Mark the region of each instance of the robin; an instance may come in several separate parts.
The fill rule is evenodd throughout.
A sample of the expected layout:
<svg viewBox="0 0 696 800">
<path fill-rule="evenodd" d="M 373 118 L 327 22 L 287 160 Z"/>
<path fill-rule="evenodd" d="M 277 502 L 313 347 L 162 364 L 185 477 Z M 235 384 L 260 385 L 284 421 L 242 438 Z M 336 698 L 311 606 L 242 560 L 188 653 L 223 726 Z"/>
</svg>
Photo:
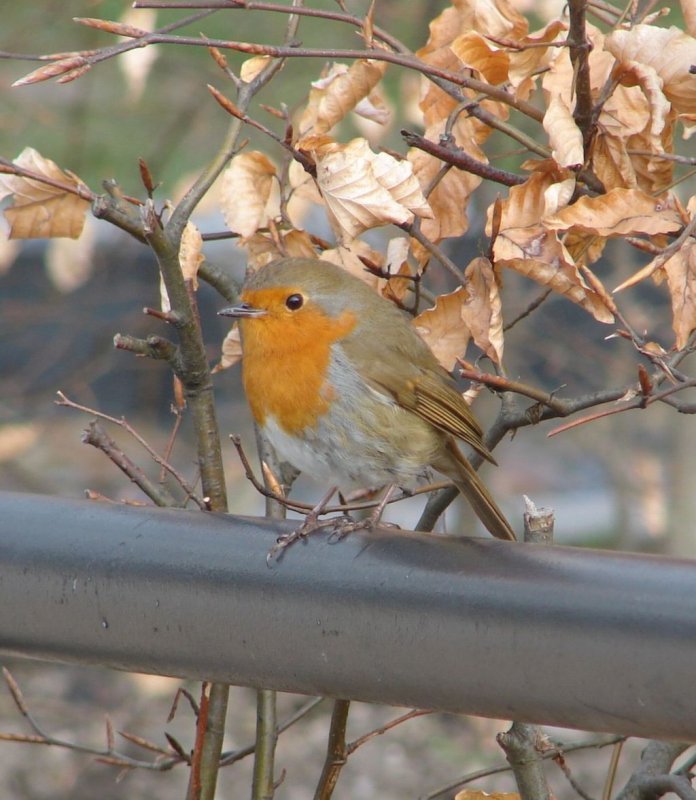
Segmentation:
<svg viewBox="0 0 696 800">
<path fill-rule="evenodd" d="M 269 264 L 250 274 L 241 293 L 242 304 L 218 312 L 240 320 L 243 344 L 243 384 L 255 421 L 281 457 L 319 481 L 329 478 L 340 486 L 397 486 L 407 489 L 428 478 L 431 468 L 451 479 L 493 536 L 514 541 L 515 535 L 487 489 L 455 442 L 458 438 L 491 463 L 496 463 L 482 440 L 482 430 L 452 379 L 411 324 L 408 316 L 358 278 L 331 263 L 305 258 L 286 258 Z"/>
</svg>

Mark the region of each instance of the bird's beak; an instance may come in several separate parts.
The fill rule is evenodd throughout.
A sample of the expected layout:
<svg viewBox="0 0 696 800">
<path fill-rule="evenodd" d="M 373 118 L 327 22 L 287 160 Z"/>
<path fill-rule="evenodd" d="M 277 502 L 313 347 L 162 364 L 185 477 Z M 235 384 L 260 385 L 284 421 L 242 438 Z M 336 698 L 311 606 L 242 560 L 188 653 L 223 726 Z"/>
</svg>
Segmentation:
<svg viewBox="0 0 696 800">
<path fill-rule="evenodd" d="M 248 303 L 240 303 L 239 305 L 223 309 L 217 312 L 218 315 L 236 318 L 254 318 L 262 316 L 267 313 L 265 309 L 256 308 Z"/>
</svg>

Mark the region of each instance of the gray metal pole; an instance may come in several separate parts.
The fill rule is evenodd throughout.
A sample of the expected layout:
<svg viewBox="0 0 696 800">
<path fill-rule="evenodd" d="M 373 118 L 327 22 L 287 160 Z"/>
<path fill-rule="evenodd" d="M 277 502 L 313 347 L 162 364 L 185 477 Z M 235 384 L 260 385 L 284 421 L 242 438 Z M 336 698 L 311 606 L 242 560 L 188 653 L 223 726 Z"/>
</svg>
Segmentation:
<svg viewBox="0 0 696 800">
<path fill-rule="evenodd" d="M 116 506 L 0 492 L 0 652 L 17 655 L 362 700 L 603 731 L 696 741 L 696 562 L 568 548 L 472 539 L 456 539 L 388 530 L 353 535 L 333 545 L 323 533 L 293 547 L 269 570 L 265 556 L 282 526 L 267 521 L 190 512 Z"/>
</svg>

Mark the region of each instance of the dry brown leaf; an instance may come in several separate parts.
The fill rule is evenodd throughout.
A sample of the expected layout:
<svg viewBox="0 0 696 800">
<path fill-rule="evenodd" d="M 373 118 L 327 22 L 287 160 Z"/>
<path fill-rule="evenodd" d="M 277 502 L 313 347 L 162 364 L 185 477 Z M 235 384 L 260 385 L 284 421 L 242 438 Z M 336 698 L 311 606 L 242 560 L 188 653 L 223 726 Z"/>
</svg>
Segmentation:
<svg viewBox="0 0 696 800">
<path fill-rule="evenodd" d="M 268 234 L 257 233 L 240 241 L 240 245 L 244 247 L 248 254 L 248 266 L 253 269 L 264 266 L 274 260 L 285 257 L 317 258 L 316 250 L 308 233 L 302 230 L 293 229 L 293 230 L 281 232 L 276 240 Z"/>
<path fill-rule="evenodd" d="M 575 83 L 574 70 L 567 47 L 555 48 L 549 63 L 548 70 L 543 76 L 542 85 L 547 96 L 560 96 L 569 108 L 574 108 L 576 99 L 574 92 Z M 599 92 L 604 88 L 616 60 L 604 48 L 604 42 L 605 38 L 599 30 L 588 24 L 586 28 L 587 35 L 592 46 L 588 56 L 592 97 L 596 100 Z"/>
<path fill-rule="evenodd" d="M 469 293 L 465 287 L 459 287 L 452 292 L 438 296 L 434 307 L 424 311 L 413 320 L 413 324 L 420 335 L 426 342 L 442 366 L 449 371 L 454 367 L 458 358 L 463 356 L 470 340 L 472 334 L 463 319 L 463 308 L 469 299 Z"/>
<path fill-rule="evenodd" d="M 526 49 L 511 52 L 509 56 L 510 63 L 509 70 L 509 78 L 511 85 L 517 89 L 516 96 L 526 99 L 534 86 L 536 78 L 534 74 L 548 65 L 551 60 L 557 53 L 557 48 L 547 48 L 536 46 L 542 43 L 554 42 L 567 29 L 567 25 L 559 20 L 553 20 L 542 30 L 521 38 L 517 41 L 520 46 L 533 45 Z"/>
<path fill-rule="evenodd" d="M 13 203 L 2 211 L 10 226 L 10 238 L 16 239 L 61 237 L 78 238 L 82 232 L 86 216 L 91 203 L 68 190 L 17 175 L 0 174 L 0 200 L 7 195 L 14 195 Z M 62 170 L 52 161 L 42 156 L 34 148 L 25 148 L 14 163 L 18 166 L 75 189 L 85 185 L 74 174 Z"/>
<path fill-rule="evenodd" d="M 242 152 L 234 157 L 223 174 L 220 196 L 221 210 L 228 228 L 244 237 L 249 237 L 266 224 L 270 215 L 267 210 L 276 169 L 266 155 L 258 151 Z"/>
<path fill-rule="evenodd" d="M 606 38 L 605 47 L 620 62 L 638 62 L 653 68 L 662 81 L 664 94 L 679 114 L 696 114 L 696 82 L 693 75 L 689 72 L 691 65 L 696 64 L 696 39 L 675 27 L 661 28 L 651 25 L 639 24 L 628 30 L 618 29 Z"/>
<path fill-rule="evenodd" d="M 476 345 L 495 363 L 500 364 L 503 358 L 504 344 L 502 312 L 502 305 L 494 272 L 490 262 L 487 258 L 479 257 L 472 260 L 465 270 L 467 281 L 466 288 L 469 295 L 462 308 L 462 317 L 469 330 Z"/>
<path fill-rule="evenodd" d="M 508 54 L 504 51 L 493 46 L 480 34 L 472 30 L 459 35 L 451 44 L 451 49 L 464 66 L 476 70 L 480 75 L 482 79 L 493 85 L 507 81 L 510 62 Z"/>
<path fill-rule="evenodd" d="M 212 374 L 215 374 L 233 366 L 241 360 L 243 355 L 239 326 L 235 323 L 230 329 L 224 338 L 221 347 L 221 355 L 220 360 L 211 370 Z"/>
<path fill-rule="evenodd" d="M 671 106 L 664 93 L 662 81 L 653 67 L 637 62 L 624 62 L 615 68 L 613 75 L 623 86 L 631 88 L 639 86 L 649 105 L 649 112 L 651 117 L 650 134 L 659 135 L 665 126 L 667 118 L 671 110 Z M 616 90 L 613 96 L 616 102 L 616 110 L 620 116 L 625 117 L 625 93 L 620 96 Z M 627 131 L 624 122 L 624 131 L 621 135 L 626 136 L 637 131 Z M 608 111 L 612 110 L 611 104 Z M 607 113 L 607 109 L 603 110 Z"/>
<path fill-rule="evenodd" d="M 413 287 L 415 282 L 411 279 L 415 273 L 410 264 L 408 259 L 410 248 L 410 242 L 408 238 L 402 237 L 394 237 L 388 242 L 385 260 L 385 268 L 392 276 L 386 282 L 381 291 L 382 295 L 388 299 L 403 302 Z"/>
<path fill-rule="evenodd" d="M 340 63 L 333 64 L 327 75 L 312 83 L 312 88 L 306 108 L 297 126 L 301 137 L 311 133 L 319 135 L 327 133 L 362 101 L 370 95 L 383 76 L 387 66 L 386 62 L 362 59 L 355 61 L 350 68 Z"/>
<path fill-rule="evenodd" d="M 412 165 L 407 160 L 399 161 L 386 153 L 374 154 L 365 139 L 357 138 L 344 145 L 318 137 L 316 141 L 311 139 L 302 140 L 298 146 L 311 151 L 317 165 L 317 182 L 331 217 L 336 224 L 339 237 L 347 243 L 365 230 L 391 223 L 400 224 L 413 222 L 414 215 L 424 217 L 433 215 L 413 173 Z"/>
<path fill-rule="evenodd" d="M 678 349 L 685 347 L 691 334 L 696 328 L 696 241 L 691 237 L 672 257 L 666 261 L 662 268 L 666 277 L 671 300 L 673 319 L 672 325 L 676 336 L 676 345 Z"/>
<path fill-rule="evenodd" d="M 584 162 L 583 136 L 574 119 L 570 109 L 559 95 L 553 94 L 549 102 L 543 120 L 543 126 L 548 134 L 554 160 L 562 167 L 580 167 Z"/>
<path fill-rule="evenodd" d="M 659 136 L 652 134 L 647 130 L 629 137 L 625 143 L 628 150 L 647 151 L 650 155 L 631 154 L 631 161 L 633 170 L 636 176 L 638 187 L 647 194 L 656 195 L 663 193 L 673 184 L 675 162 L 658 156 L 674 152 L 674 129 L 675 115 L 673 111 Z"/>
<path fill-rule="evenodd" d="M 378 291 L 384 286 L 385 281 L 367 270 L 366 266 L 360 259 L 360 255 L 381 268 L 383 261 L 381 254 L 369 247 L 365 242 L 355 239 L 348 246 L 340 245 L 335 248 L 324 251 L 321 256 L 321 260 L 336 264 Z"/>
<path fill-rule="evenodd" d="M 425 62 L 439 68 L 457 72 L 461 67 L 461 63 L 451 48 L 452 43 L 461 35 L 474 31 L 484 36 L 489 35 L 499 38 L 519 39 L 526 35 L 528 27 L 527 21 L 505 0 L 459 0 L 445 10 L 429 24 L 430 35 L 426 45 L 415 54 Z M 422 83 L 425 88 L 420 103 L 426 127 L 443 122 L 458 102 L 425 78 Z M 503 119 L 509 110 L 501 104 L 485 102 L 483 107 Z M 479 124 L 473 126 L 481 131 L 476 139 L 480 142 L 491 132 L 489 127 Z"/>
<path fill-rule="evenodd" d="M 496 266 L 506 266 L 553 290 L 580 305 L 600 321 L 608 323 L 613 322 L 613 315 L 607 308 L 603 300 L 583 279 L 570 254 L 553 230 L 549 230 L 541 222 L 547 207 L 547 194 L 554 183 L 565 182 L 567 173 L 563 170 L 548 171 L 548 164 L 541 164 L 525 184 L 511 188 L 508 197 L 501 204 L 501 220 L 498 234 L 493 247 Z M 491 233 L 492 205 L 488 213 L 487 234 Z"/>
<path fill-rule="evenodd" d="M 179 261 L 184 279 L 192 281 L 192 286 L 194 290 L 198 290 L 198 270 L 204 259 L 202 251 L 203 243 L 202 235 L 197 227 L 189 220 L 186 225 L 182 234 L 179 251 Z"/>
<path fill-rule="evenodd" d="M 681 228 L 682 222 L 677 210 L 663 200 L 654 198 L 637 189 L 615 188 L 603 195 L 595 197 L 581 197 L 576 203 L 544 218 L 543 223 L 550 230 L 566 230 L 573 228 L 603 236 L 633 235 L 638 233 L 653 234 L 672 232 Z"/>
<path fill-rule="evenodd" d="M 257 77 L 269 63 L 272 60 L 270 56 L 263 55 L 259 56 L 255 56 L 245 60 L 242 64 L 240 70 L 240 77 L 242 81 L 249 83 Z"/>
<path fill-rule="evenodd" d="M 371 123 L 375 123 L 381 126 L 386 126 L 390 121 L 392 117 L 392 107 L 379 84 L 369 95 L 361 100 L 353 109 L 353 113 L 360 118 L 355 120 L 357 126 L 365 125 L 360 120 L 365 120 Z"/>
<path fill-rule="evenodd" d="M 595 174 L 605 187 L 618 188 L 637 188 L 637 179 L 632 160 L 627 151 L 626 141 L 622 138 L 600 131 L 593 140 L 591 157 L 592 165 Z"/>
</svg>

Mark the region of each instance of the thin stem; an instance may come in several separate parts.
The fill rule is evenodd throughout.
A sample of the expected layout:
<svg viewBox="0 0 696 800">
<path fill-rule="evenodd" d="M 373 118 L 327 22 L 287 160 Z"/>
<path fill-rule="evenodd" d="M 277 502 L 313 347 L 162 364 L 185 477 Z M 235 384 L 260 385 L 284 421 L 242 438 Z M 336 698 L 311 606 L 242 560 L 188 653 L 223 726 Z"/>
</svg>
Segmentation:
<svg viewBox="0 0 696 800">
<path fill-rule="evenodd" d="M 346 733 L 347 721 L 350 708 L 350 700 L 335 700 L 330 727 L 326 757 L 321 776 L 314 795 L 314 800 L 330 800 L 343 767 L 346 763 L 348 755 L 346 741 Z"/>
<path fill-rule="evenodd" d="M 252 788 L 251 796 L 253 800 L 272 800 L 275 791 L 274 772 L 275 751 L 278 737 L 277 726 L 276 692 L 262 689 L 257 691 L 257 727 Z"/>
</svg>

